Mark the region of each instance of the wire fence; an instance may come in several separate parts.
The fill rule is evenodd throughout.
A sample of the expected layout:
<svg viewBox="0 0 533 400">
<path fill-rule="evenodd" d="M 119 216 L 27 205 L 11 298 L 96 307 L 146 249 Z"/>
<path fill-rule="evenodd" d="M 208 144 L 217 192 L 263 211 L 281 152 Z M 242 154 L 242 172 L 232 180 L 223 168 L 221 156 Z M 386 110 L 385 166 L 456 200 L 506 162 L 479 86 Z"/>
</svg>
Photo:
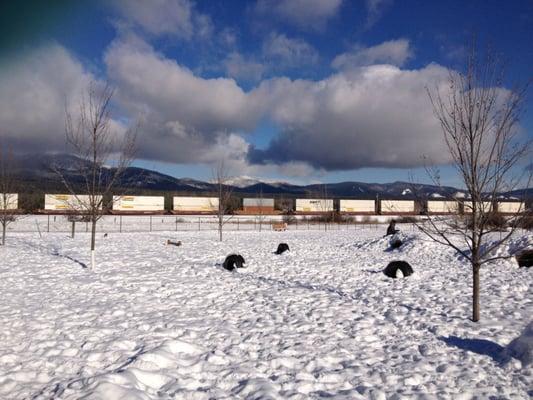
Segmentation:
<svg viewBox="0 0 533 400">
<path fill-rule="evenodd" d="M 97 232 L 146 232 L 169 231 L 214 231 L 218 229 L 218 220 L 216 216 L 183 216 L 161 215 L 142 216 L 122 215 L 102 216 L 97 223 Z M 8 225 L 8 231 L 15 232 L 53 233 L 90 232 L 91 228 L 90 223 L 81 221 L 73 222 L 63 215 L 25 215 Z M 225 216 L 223 229 L 229 231 L 271 231 L 284 221 L 282 216 Z M 294 219 L 286 226 L 286 230 L 317 230 L 330 231 L 364 229 L 372 228 L 379 229 L 384 229 L 382 224 L 378 221 L 368 222 L 359 222 L 353 221 L 340 223 L 326 222 L 310 219 Z M 404 230 L 416 230 L 415 224 L 404 224 Z"/>
</svg>

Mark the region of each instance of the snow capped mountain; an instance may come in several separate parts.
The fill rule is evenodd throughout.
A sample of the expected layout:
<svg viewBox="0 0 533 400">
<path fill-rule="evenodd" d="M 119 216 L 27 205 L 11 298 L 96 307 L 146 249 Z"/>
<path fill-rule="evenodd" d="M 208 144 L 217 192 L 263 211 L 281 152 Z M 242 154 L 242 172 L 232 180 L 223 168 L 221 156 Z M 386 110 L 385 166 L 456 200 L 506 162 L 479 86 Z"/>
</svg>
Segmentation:
<svg viewBox="0 0 533 400">
<path fill-rule="evenodd" d="M 253 196 L 259 193 L 271 195 L 284 195 L 292 197 L 326 196 L 334 198 L 359 198 L 363 199 L 388 198 L 398 198 L 414 199 L 416 191 L 417 196 L 437 198 L 448 198 L 453 197 L 461 199 L 466 197 L 464 192 L 456 188 L 419 184 L 414 185 L 408 182 L 396 182 L 383 184 L 347 181 L 349 182 L 311 184 L 307 185 L 297 185 L 279 181 L 247 176 L 231 177 L 227 182 L 233 189 L 234 194 L 243 196 L 248 195 Z M 64 154 L 34 154 L 16 157 L 14 161 L 14 173 L 24 186 L 43 191 L 62 191 L 64 187 L 54 169 L 57 168 L 73 182 L 83 182 L 82 177 L 78 175 L 78 168 L 80 160 L 72 156 Z M 206 182 L 188 178 L 177 178 L 154 171 L 136 167 L 130 167 L 125 170 L 120 182 L 120 186 L 141 191 L 169 191 L 192 195 L 216 192 L 216 186 L 211 182 Z M 502 195 L 519 197 L 525 195 L 533 198 L 533 189 L 522 189 Z"/>
<path fill-rule="evenodd" d="M 239 188 L 244 188 L 260 184 L 267 184 L 274 187 L 279 187 L 285 185 L 290 185 L 287 183 L 273 180 L 254 178 L 256 177 L 251 177 L 244 175 L 246 176 L 234 177 L 230 178 L 225 182 L 229 185 Z"/>
</svg>

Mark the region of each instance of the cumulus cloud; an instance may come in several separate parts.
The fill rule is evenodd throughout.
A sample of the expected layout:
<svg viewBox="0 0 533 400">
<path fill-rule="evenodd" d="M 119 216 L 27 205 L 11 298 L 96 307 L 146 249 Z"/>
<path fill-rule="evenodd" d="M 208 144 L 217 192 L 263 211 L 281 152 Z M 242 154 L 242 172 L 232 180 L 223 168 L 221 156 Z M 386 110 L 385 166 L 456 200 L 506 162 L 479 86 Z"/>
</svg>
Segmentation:
<svg viewBox="0 0 533 400">
<path fill-rule="evenodd" d="M 262 51 L 265 58 L 279 67 L 294 67 L 304 65 L 316 64 L 318 60 L 318 53 L 312 46 L 302 39 L 296 39 L 290 38 L 283 34 L 277 33 L 271 33 L 266 39 L 263 45 Z"/>
<path fill-rule="evenodd" d="M 282 127 L 279 135 L 273 139 L 266 149 L 251 148 L 249 158 L 252 163 L 284 163 L 290 161 L 307 162 L 315 167 L 330 170 L 343 170 L 367 167 L 414 167 L 422 165 L 421 155 L 427 155 L 438 163 L 449 161 L 443 149 L 442 135 L 427 98 L 425 86 L 445 81 L 448 73 L 445 68 L 435 65 L 414 71 L 405 71 L 393 66 L 382 66 L 361 67 L 348 73 L 340 73 L 318 82 L 282 79 L 275 79 L 263 82 L 254 95 L 268 99 L 269 114 Z"/>
<path fill-rule="evenodd" d="M 266 66 L 259 62 L 246 58 L 238 52 L 231 52 L 223 63 L 224 68 L 228 76 L 239 80 L 250 81 L 257 81 L 261 79 L 266 70 Z"/>
<path fill-rule="evenodd" d="M 344 69 L 362 66 L 366 66 L 376 64 L 388 64 L 401 66 L 412 57 L 412 52 L 408 39 L 398 39 L 384 42 L 378 45 L 370 47 L 355 46 L 351 51 L 338 55 L 331 64 L 333 68 L 340 69 Z"/>
<path fill-rule="evenodd" d="M 117 40 L 107 51 L 105 57 L 108 75 L 117 88 L 117 99 L 123 108 L 130 114 L 144 116 L 140 147 L 142 151 L 141 157 L 177 162 L 189 162 L 200 160 L 201 154 L 209 150 L 212 145 L 230 132 L 253 129 L 260 113 L 259 109 L 232 78 L 205 79 L 198 77 L 190 70 L 156 52 L 152 47 L 137 38 L 129 38 L 125 40 Z"/>
<path fill-rule="evenodd" d="M 332 18 L 337 15 L 343 0 L 258 0 L 255 6 L 255 12 L 260 15 L 272 15 L 286 22 L 296 26 L 304 30 L 319 30 L 323 29 L 327 22 Z"/>
<path fill-rule="evenodd" d="M 319 170 L 339 170 L 366 167 L 414 167 L 422 164 L 421 156 L 426 155 L 438 163 L 449 161 L 442 150 L 441 133 L 427 98 L 425 87 L 445 82 L 449 74 L 445 68 L 434 64 L 418 70 L 405 70 L 389 65 L 378 65 L 348 69 L 317 81 L 301 79 L 276 78 L 262 81 L 253 89 L 246 91 L 230 78 L 207 79 L 197 76 L 190 70 L 154 50 L 149 44 L 135 37 L 117 39 L 106 51 L 104 60 L 108 79 L 116 88 L 114 109 L 121 113 L 117 121 L 142 117 L 138 140 L 139 158 L 181 163 L 209 163 L 227 157 L 240 173 L 255 175 L 265 171 L 297 175 Z M 61 46 L 51 45 L 38 50 L 3 66 L 0 72 L 0 128 L 27 150 L 45 150 L 64 149 L 64 111 L 65 97 L 73 97 L 83 91 L 87 82 L 94 78 Z M 253 132 L 261 121 L 267 120 L 278 128 L 279 132 L 265 149 L 252 147 L 246 133 Z"/>
<path fill-rule="evenodd" d="M 195 9 L 194 4 L 189 0 L 155 0 L 151 1 L 139 0 L 113 0 L 112 4 L 122 17 L 129 23 L 142 29 L 147 33 L 157 36 L 167 35 L 180 37 L 184 39 L 189 39 L 194 36 L 201 37 L 209 37 L 212 32 L 212 23 L 210 18 L 206 15 L 200 13 Z"/>
<path fill-rule="evenodd" d="M 56 44 L 51 44 L 35 50 L 22 54 L 1 66 L 0 74 L 0 132 L 15 149 L 28 151 L 55 150 L 65 150 L 65 105 L 77 103 L 93 76 L 84 70 L 81 64 L 76 60 L 62 47 Z"/>
</svg>

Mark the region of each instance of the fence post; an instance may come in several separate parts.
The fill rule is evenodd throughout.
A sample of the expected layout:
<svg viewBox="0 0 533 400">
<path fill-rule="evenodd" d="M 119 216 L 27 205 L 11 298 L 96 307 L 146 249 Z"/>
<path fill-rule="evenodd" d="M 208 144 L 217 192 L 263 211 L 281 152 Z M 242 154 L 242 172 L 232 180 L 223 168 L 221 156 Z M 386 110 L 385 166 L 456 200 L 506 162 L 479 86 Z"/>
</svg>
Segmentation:
<svg viewBox="0 0 533 400">
<path fill-rule="evenodd" d="M 175 231 L 179 230 L 178 229 L 178 220 L 176 215 L 175 220 Z"/>
<path fill-rule="evenodd" d="M 239 219 L 238 217 L 237 219 L 237 230 L 239 231 L 240 230 Z"/>
<path fill-rule="evenodd" d="M 152 232 L 152 218 L 151 214 L 149 219 L 150 227 L 150 232 Z"/>
<path fill-rule="evenodd" d="M 48 215 L 47 231 L 49 234 L 50 230 L 50 215 Z"/>
<path fill-rule="evenodd" d="M 120 215 L 119 218 L 119 232 L 122 233 L 122 215 Z"/>
<path fill-rule="evenodd" d="M 201 229 L 201 217 L 198 217 L 198 231 L 202 230 Z"/>
</svg>

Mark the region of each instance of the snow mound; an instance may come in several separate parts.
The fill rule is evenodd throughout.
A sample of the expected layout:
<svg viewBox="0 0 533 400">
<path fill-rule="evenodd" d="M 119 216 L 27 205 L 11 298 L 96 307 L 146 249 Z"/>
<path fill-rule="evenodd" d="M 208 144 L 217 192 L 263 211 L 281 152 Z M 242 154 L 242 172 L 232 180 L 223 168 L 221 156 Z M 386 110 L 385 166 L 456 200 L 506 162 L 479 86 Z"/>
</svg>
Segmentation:
<svg viewBox="0 0 533 400">
<path fill-rule="evenodd" d="M 521 361 L 523 367 L 527 367 L 529 365 L 533 363 L 533 321 L 531 321 L 526 327 L 520 336 L 516 338 L 509 343 L 506 348 L 506 352 L 511 356 Z"/>
</svg>

